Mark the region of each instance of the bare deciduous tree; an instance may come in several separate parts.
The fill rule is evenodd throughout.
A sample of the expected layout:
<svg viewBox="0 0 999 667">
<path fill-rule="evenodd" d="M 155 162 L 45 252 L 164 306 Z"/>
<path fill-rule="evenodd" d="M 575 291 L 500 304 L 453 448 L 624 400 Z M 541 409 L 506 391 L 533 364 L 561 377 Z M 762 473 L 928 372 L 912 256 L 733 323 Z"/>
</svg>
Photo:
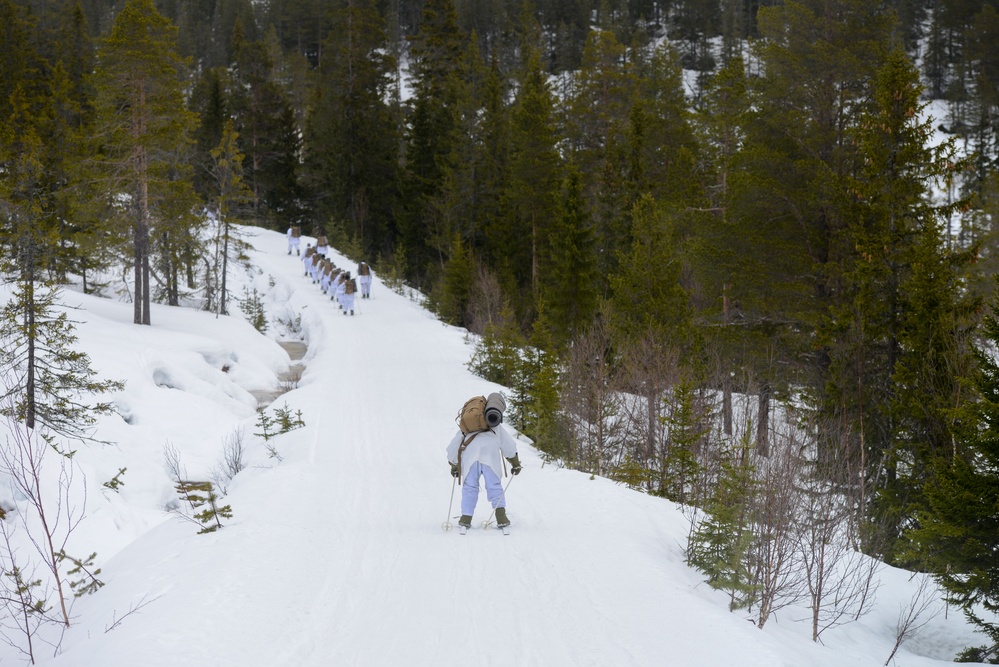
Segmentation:
<svg viewBox="0 0 999 667">
<path fill-rule="evenodd" d="M 884 664 L 889 665 L 900 647 L 915 635 L 934 618 L 941 613 L 943 606 L 938 593 L 930 577 L 915 572 L 912 576 L 921 578 L 919 585 L 908 605 L 900 606 L 899 614 L 896 626 L 896 641 L 890 654 Z"/>
<path fill-rule="evenodd" d="M 815 481 L 801 493 L 802 505 L 801 511 L 802 525 L 798 537 L 798 546 L 811 612 L 812 640 L 818 641 L 821 634 L 829 628 L 857 620 L 869 611 L 877 588 L 876 577 L 880 563 L 853 548 L 848 533 L 850 527 L 851 511 L 846 499 L 828 483 Z"/>
<path fill-rule="evenodd" d="M 74 480 L 75 468 L 70 457 L 59 456 L 50 463 L 48 468 L 44 465 L 47 454 L 54 451 L 53 445 L 36 430 L 26 428 L 22 423 L 8 420 L 8 429 L 10 434 L 4 447 L 0 447 L 0 469 L 7 477 L 15 494 L 24 500 L 27 510 L 18 513 L 28 537 L 41 559 L 41 566 L 51 574 L 51 583 L 55 590 L 62 623 L 67 627 L 71 625 L 61 566 L 69 537 L 82 520 L 85 507 L 75 506 L 69 492 Z"/>
<path fill-rule="evenodd" d="M 226 437 L 223 446 L 222 459 L 217 463 L 211 477 L 225 495 L 228 491 L 228 487 L 234 477 L 245 468 L 244 455 L 245 455 L 244 432 L 242 428 L 238 428 Z"/>
<path fill-rule="evenodd" d="M 35 577 L 35 569 L 32 565 L 30 571 L 25 571 L 19 563 L 17 550 L 12 541 L 13 528 L 5 519 L 0 521 L 0 537 L 4 541 L 0 547 L 0 561 L 3 571 L 0 580 L 0 604 L 8 614 L 0 618 L 0 639 L 17 650 L 34 665 L 36 656 L 36 646 L 40 639 L 38 635 L 41 627 L 52 620 L 48 615 L 50 609 L 45 600 L 46 590 L 41 579 Z"/>
<path fill-rule="evenodd" d="M 680 378 L 680 355 L 677 349 L 664 349 L 659 342 L 648 337 L 633 341 L 621 351 L 619 387 L 624 392 L 640 399 L 623 403 L 626 424 L 628 453 L 640 467 L 649 468 L 652 461 L 660 470 L 669 453 L 666 441 L 668 430 L 664 419 L 666 406 L 664 399 L 666 391 Z M 652 488 L 653 493 L 660 490 Z"/>
<path fill-rule="evenodd" d="M 602 320 L 598 320 L 590 329 L 575 340 L 569 352 L 561 385 L 562 389 L 560 401 L 563 409 L 570 415 L 576 427 L 570 438 L 565 457 L 567 464 L 578 467 L 598 475 L 607 475 L 620 447 L 620 428 L 617 418 L 620 408 L 620 395 L 614 390 L 611 374 L 611 367 L 607 355 L 610 345 L 610 339 Z"/>
<path fill-rule="evenodd" d="M 780 427 L 770 430 L 770 447 L 766 456 L 762 456 L 757 442 L 756 463 L 760 484 L 760 494 L 756 499 L 753 528 L 756 533 L 753 552 L 755 577 L 758 594 L 757 626 L 762 629 L 769 618 L 780 609 L 798 602 L 805 596 L 801 573 L 801 561 L 797 543 L 799 493 L 797 485 L 804 465 L 803 446 L 800 436 L 793 424 L 786 419 Z"/>
</svg>

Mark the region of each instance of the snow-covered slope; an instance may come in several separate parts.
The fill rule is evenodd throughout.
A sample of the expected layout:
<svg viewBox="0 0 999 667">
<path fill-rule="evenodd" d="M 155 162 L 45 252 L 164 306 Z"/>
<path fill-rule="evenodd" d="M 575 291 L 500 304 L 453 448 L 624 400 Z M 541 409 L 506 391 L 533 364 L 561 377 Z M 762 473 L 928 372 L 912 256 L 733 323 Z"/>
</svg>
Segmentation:
<svg viewBox="0 0 999 667">
<path fill-rule="evenodd" d="M 785 609 L 761 631 L 683 563 L 687 523 L 675 505 L 578 472 L 543 465 L 531 445 L 518 439 L 524 470 L 507 488 L 512 536 L 477 527 L 490 511 L 482 497 L 469 535 L 443 531 L 453 487 L 444 450 L 455 429 L 454 416 L 467 397 L 503 389 L 473 376 L 465 367 L 471 351 L 464 331 L 443 325 L 415 303 L 386 289 L 376 277 L 372 300 L 357 300 L 357 316 L 343 316 L 303 273 L 299 258 L 287 256 L 283 234 L 249 229 L 257 273 L 246 283 L 263 293 L 273 338 L 295 336 L 286 323 L 301 317 L 301 335 L 308 347 L 301 383 L 274 403 L 301 412 L 305 426 L 268 441 L 279 457 L 271 456 L 256 432 L 253 391 L 273 387 L 290 360 L 277 343 L 241 321 L 186 309 L 154 307 L 152 328 L 131 325 L 131 304 L 69 293 L 82 345 L 104 376 L 128 380 L 117 401 L 128 420 L 104 419 L 100 435 L 119 444 L 82 449 L 76 462 L 87 476 L 87 519 L 70 537 L 76 553 L 97 552 L 105 588 L 76 602 L 58 657 L 47 646 L 36 651 L 41 663 L 61 666 L 146 667 L 196 664 L 217 667 L 449 665 L 545 666 L 609 665 L 882 666 L 892 649 L 898 612 L 917 588 L 906 573 L 884 569 L 876 609 L 858 623 L 826 632 L 823 645 L 810 642 L 806 609 Z M 163 462 L 165 447 L 173 448 L 189 478 L 207 478 L 222 456 L 223 441 L 239 428 L 244 432 L 248 467 L 233 479 L 226 499 L 235 514 L 218 533 L 197 534 L 198 526 L 163 511 L 177 497 Z M 979 640 L 952 610 L 949 620 L 939 615 L 897 654 L 896 665 L 944 665 L 961 647 Z M 123 486 L 117 493 L 101 485 L 124 466 Z M 14 651 L 4 648 L 0 659 L 15 661 Z M 338 266 L 355 267 L 335 254 Z M 458 491 L 450 514 L 458 514 Z"/>
</svg>

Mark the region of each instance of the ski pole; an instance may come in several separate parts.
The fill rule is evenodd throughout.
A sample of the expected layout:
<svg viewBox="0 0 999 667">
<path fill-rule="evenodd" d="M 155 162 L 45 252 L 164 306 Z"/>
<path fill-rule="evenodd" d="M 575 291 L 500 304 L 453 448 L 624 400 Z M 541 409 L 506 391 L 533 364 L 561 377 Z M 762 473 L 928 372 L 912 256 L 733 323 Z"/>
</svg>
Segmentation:
<svg viewBox="0 0 999 667">
<path fill-rule="evenodd" d="M 449 508 L 446 521 L 442 525 L 442 530 L 449 531 L 453 529 L 453 525 L 450 521 L 453 504 L 454 491 L 456 486 L 457 478 L 453 477 L 453 481 L 452 485 L 451 496 L 449 503 Z"/>
<path fill-rule="evenodd" d="M 482 524 L 483 528 L 489 527 L 493 522 L 493 518 L 497 509 L 494 507 L 491 513 L 487 519 Z M 511 475 L 511 476 L 504 487 L 503 492 L 503 498 L 505 499 L 506 492 L 508 488 L 514 479 L 515 475 Z"/>
</svg>

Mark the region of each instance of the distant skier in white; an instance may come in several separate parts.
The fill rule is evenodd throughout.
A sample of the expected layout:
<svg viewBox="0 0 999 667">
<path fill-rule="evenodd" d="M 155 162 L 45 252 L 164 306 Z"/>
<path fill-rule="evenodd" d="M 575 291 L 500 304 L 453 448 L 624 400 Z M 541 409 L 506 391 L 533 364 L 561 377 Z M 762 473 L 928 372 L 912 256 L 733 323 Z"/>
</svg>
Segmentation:
<svg viewBox="0 0 999 667">
<path fill-rule="evenodd" d="M 371 285 L 372 281 L 372 276 L 370 266 L 365 262 L 363 261 L 359 263 L 357 272 L 361 295 L 362 299 L 370 298 Z"/>
<path fill-rule="evenodd" d="M 319 279 L 319 272 L 321 268 L 321 262 L 324 258 L 318 251 L 313 254 L 312 261 L 309 271 L 313 284 L 318 283 Z"/>
<path fill-rule="evenodd" d="M 510 471 L 514 476 L 522 472 L 515 441 L 501 424 L 506 404 L 501 394 L 493 392 L 487 399 L 486 415 L 491 410 L 498 410 L 487 418 L 492 427 L 465 434 L 459 430 L 447 447 L 447 455 L 453 477 L 464 480 L 462 484 L 461 511 L 459 526 L 463 531 L 470 527 L 480 488 L 479 482 L 480 476 L 484 479 L 487 498 L 495 510 L 497 525 L 502 528 L 511 525 L 506 513 L 506 502 L 500 475 L 505 469 L 502 459 L 507 459 L 511 466 Z"/>
<path fill-rule="evenodd" d="M 343 293 L 341 299 L 343 314 L 347 315 L 349 310 L 350 317 L 354 315 L 354 302 L 357 289 L 355 280 L 351 278 L 350 272 L 347 272 L 343 285 Z"/>
<path fill-rule="evenodd" d="M 307 277 L 310 273 L 312 262 L 312 255 L 315 254 L 315 249 L 310 245 L 312 244 L 307 244 L 306 251 L 302 257 L 302 261 L 304 268 L 305 274 Z"/>
<path fill-rule="evenodd" d="M 327 294 L 329 288 L 332 280 L 332 273 L 334 269 L 332 262 L 327 261 L 324 266 L 320 282 L 320 287 L 323 294 Z"/>
<path fill-rule="evenodd" d="M 288 247 L 288 255 L 291 255 L 293 250 L 295 251 L 296 255 L 300 255 L 300 238 L 301 234 L 299 226 L 290 226 L 287 231 Z"/>
<path fill-rule="evenodd" d="M 319 254 L 324 257 L 328 254 L 328 243 L 326 237 L 323 235 L 319 235 L 317 238 L 316 249 Z"/>
<path fill-rule="evenodd" d="M 345 283 L 347 275 L 347 272 L 341 272 L 333 283 L 333 288 L 332 286 L 333 293 L 332 297 L 335 301 L 339 309 L 343 310 L 343 297 L 345 289 Z"/>
</svg>

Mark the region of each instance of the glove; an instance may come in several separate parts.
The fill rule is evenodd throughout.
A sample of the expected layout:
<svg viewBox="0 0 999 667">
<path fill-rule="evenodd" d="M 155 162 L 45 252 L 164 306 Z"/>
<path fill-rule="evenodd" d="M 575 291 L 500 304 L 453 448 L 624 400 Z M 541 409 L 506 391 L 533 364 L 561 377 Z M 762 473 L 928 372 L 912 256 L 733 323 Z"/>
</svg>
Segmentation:
<svg viewBox="0 0 999 667">
<path fill-rule="evenodd" d="M 516 454 L 512 457 L 507 458 L 511 465 L 511 474 L 517 475 L 521 472 L 522 468 L 521 464 L 519 460 L 519 456 L 520 455 Z"/>
<path fill-rule="evenodd" d="M 458 464 L 454 463 L 450 464 L 451 469 L 451 473 L 452 477 L 456 478 L 460 478 L 460 470 Z"/>
</svg>

